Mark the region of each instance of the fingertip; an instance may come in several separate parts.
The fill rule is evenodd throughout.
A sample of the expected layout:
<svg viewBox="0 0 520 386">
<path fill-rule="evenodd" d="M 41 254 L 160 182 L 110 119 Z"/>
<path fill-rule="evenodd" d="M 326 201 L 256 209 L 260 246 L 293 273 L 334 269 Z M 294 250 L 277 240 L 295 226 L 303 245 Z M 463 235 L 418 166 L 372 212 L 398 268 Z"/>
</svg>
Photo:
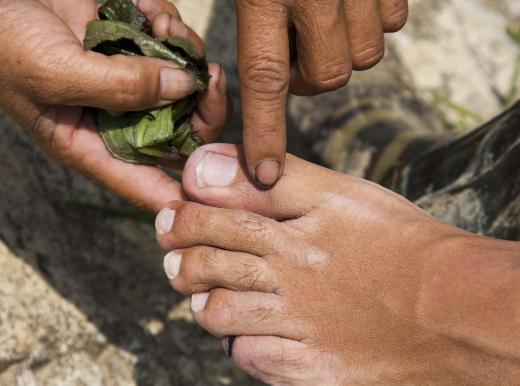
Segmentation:
<svg viewBox="0 0 520 386">
<path fill-rule="evenodd" d="M 269 189 L 273 187 L 279 179 L 281 175 L 281 171 L 282 167 L 281 163 L 277 160 L 271 160 L 270 159 L 261 161 L 255 169 L 255 181 L 259 187 L 265 189 Z"/>
</svg>

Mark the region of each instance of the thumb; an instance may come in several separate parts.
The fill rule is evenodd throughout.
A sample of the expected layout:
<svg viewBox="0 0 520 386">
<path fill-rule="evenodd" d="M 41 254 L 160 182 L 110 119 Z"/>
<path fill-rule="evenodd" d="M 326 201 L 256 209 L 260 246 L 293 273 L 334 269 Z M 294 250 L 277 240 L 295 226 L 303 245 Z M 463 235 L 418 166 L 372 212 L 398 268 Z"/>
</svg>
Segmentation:
<svg viewBox="0 0 520 386">
<path fill-rule="evenodd" d="M 135 111 L 153 107 L 163 101 L 173 101 L 181 99 L 195 92 L 197 88 L 195 75 L 190 71 L 180 68 L 176 64 L 158 59 L 143 57 L 134 57 L 119 55 L 109 56 L 82 50 L 61 63 L 54 61 L 49 68 L 39 68 L 38 71 L 45 73 L 44 78 L 48 81 L 36 87 L 34 96 L 44 105 L 79 105 L 121 111 Z"/>
</svg>

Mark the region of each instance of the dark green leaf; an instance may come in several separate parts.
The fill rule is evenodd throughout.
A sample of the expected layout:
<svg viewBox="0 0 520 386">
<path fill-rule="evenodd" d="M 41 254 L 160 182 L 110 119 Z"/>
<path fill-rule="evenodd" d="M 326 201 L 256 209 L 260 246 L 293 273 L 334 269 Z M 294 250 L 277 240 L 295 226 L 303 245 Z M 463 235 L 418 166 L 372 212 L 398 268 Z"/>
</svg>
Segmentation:
<svg viewBox="0 0 520 386">
<path fill-rule="evenodd" d="M 131 0 L 108 0 L 99 10 L 99 17 L 103 20 L 112 20 L 124 22 L 130 25 L 132 28 L 142 32 L 145 32 L 149 29 L 146 27 L 147 19 L 135 6 Z"/>
<path fill-rule="evenodd" d="M 193 131 L 189 122 L 196 105 L 196 96 L 191 96 L 181 101 L 162 107 L 141 112 L 120 112 L 97 110 L 97 122 L 100 133 L 108 149 L 114 157 L 133 163 L 148 163 L 155 164 L 162 160 L 179 160 L 189 155 L 203 143 Z M 108 0 L 99 10 L 100 20 L 91 21 L 88 26 L 83 48 L 107 55 L 137 55 L 157 58 L 170 61 L 193 72 L 196 76 L 199 91 L 206 90 L 210 81 L 206 59 L 198 54 L 194 46 L 188 39 L 180 38 L 155 39 L 147 33 L 146 20 L 130 0 Z"/>
</svg>

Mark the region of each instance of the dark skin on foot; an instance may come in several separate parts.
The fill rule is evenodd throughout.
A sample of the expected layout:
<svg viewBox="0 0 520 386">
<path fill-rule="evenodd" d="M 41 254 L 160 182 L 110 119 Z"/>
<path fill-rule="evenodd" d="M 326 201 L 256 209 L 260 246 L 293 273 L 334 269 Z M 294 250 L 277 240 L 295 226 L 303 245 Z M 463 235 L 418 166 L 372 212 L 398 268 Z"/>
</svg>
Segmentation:
<svg viewBox="0 0 520 386">
<path fill-rule="evenodd" d="M 196 203 L 172 202 L 157 216 L 157 240 L 166 251 L 165 268 L 172 286 L 183 294 L 192 295 L 192 310 L 196 322 L 216 337 L 236 336 L 232 358 L 244 371 L 271 385 L 420 385 L 477 384 L 482 385 L 515 384 L 520 378 L 520 244 L 480 237 L 441 223 L 405 199 L 375 184 L 328 170 L 291 156 L 287 156 L 285 172 L 276 187 L 269 191 L 258 190 L 248 177 L 241 150 L 235 146 L 216 144 L 202 147 L 189 158 L 183 181 L 183 188 Z"/>
</svg>

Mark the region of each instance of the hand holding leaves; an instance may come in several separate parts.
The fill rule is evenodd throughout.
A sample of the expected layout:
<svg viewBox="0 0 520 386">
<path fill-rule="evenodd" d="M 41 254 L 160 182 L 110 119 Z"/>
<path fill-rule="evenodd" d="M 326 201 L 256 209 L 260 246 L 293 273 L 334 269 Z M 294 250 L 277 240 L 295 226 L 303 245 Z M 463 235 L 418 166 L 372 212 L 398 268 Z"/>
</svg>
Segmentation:
<svg viewBox="0 0 520 386">
<path fill-rule="evenodd" d="M 162 160 L 177 161 L 190 155 L 203 142 L 193 131 L 189 120 L 197 102 L 192 95 L 180 101 L 146 111 L 121 113 L 102 110 L 97 110 L 97 124 L 108 149 L 114 156 L 127 162 L 156 164 Z M 206 91 L 209 80 L 208 68 L 204 57 L 199 56 L 195 47 L 188 39 L 180 37 L 169 37 L 157 39 L 149 35 L 146 18 L 133 4 L 130 0 L 109 0 L 99 10 L 100 20 L 91 21 L 88 25 L 83 47 L 108 55 L 148 56 L 170 61 L 179 67 L 192 72 L 198 91 Z"/>
<path fill-rule="evenodd" d="M 107 150 L 98 132 L 95 119 L 90 110 L 80 106 L 86 106 L 113 111 L 138 111 L 170 104 L 194 93 L 198 89 L 191 71 L 187 72 L 178 64 L 171 61 L 149 57 L 118 55 L 107 56 L 91 51 L 85 51 L 82 45 L 88 22 L 98 18 L 98 4 L 93 0 L 72 1 L 68 0 L 1 0 L 0 5 L 0 50 L 2 57 L 0 68 L 0 107 L 10 115 L 23 127 L 30 131 L 47 153 L 57 161 L 96 179 L 121 196 L 138 205 L 154 211 L 173 199 L 181 199 L 180 186 L 158 167 L 130 164 L 114 158 Z M 193 126 L 193 131 L 206 142 L 214 142 L 222 130 L 229 115 L 229 108 L 225 75 L 217 64 L 209 64 L 210 79 L 207 91 L 192 96 L 193 112 L 185 117 L 184 123 Z M 175 7 L 167 0 L 141 0 L 138 8 L 147 21 L 142 25 L 149 29 L 156 38 L 177 37 L 188 38 L 201 56 L 203 49 L 202 41 L 191 29 L 183 24 Z"/>
</svg>

